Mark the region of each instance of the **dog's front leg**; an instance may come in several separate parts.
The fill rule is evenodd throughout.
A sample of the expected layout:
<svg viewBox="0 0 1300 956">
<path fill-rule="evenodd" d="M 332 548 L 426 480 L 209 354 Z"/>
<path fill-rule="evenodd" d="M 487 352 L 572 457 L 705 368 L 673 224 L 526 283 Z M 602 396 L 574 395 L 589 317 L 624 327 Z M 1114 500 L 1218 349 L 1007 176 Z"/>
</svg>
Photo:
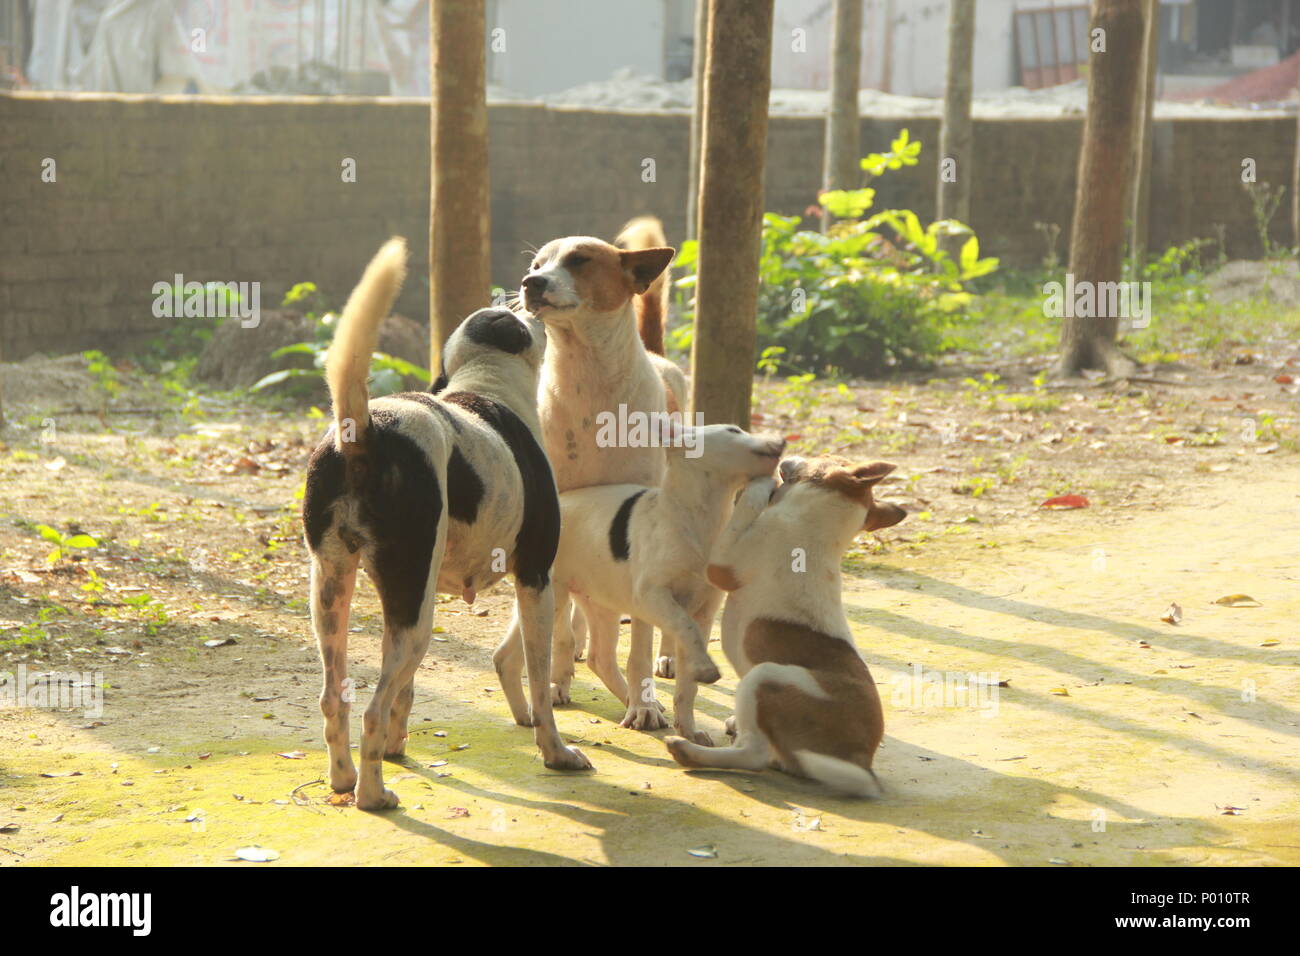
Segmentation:
<svg viewBox="0 0 1300 956">
<path fill-rule="evenodd" d="M 351 792 L 356 785 L 357 774 L 349 746 L 349 717 L 353 691 L 347 679 L 347 640 L 350 604 L 353 593 L 358 561 L 356 555 L 348 555 L 336 563 L 327 562 L 318 556 L 313 556 L 311 575 L 311 616 L 322 662 L 323 683 L 320 701 L 329 760 L 329 776 L 331 787 L 337 792 Z"/>
<path fill-rule="evenodd" d="M 697 693 L 697 684 L 693 677 L 684 669 L 677 679 L 674 691 L 674 726 L 680 736 L 702 746 L 713 747 L 713 740 L 707 732 L 696 730 L 694 707 Z M 701 601 L 701 607 L 691 616 L 702 637 L 707 642 L 718 609 L 723 599 L 722 593 L 709 586 Z"/>
<path fill-rule="evenodd" d="M 523 637 L 536 741 L 548 769 L 581 770 L 591 769 L 591 763 L 580 750 L 566 746 L 560 737 L 553 713 L 550 689 L 552 624 L 555 617 L 555 598 L 549 582 L 539 590 L 516 582 L 516 611 Z"/>
<path fill-rule="evenodd" d="M 707 653 L 707 633 L 703 634 L 693 618 L 678 603 L 669 589 L 661 587 L 651 587 L 639 591 L 636 596 L 638 605 L 644 611 L 645 619 L 660 627 L 666 637 L 671 634 L 675 639 L 677 651 L 683 657 L 676 678 L 679 682 L 688 667 L 696 681 L 708 684 L 715 683 L 721 676 L 717 667 Z"/>
<path fill-rule="evenodd" d="M 555 608 L 552 618 L 551 670 L 550 679 L 553 705 L 563 705 L 571 702 L 571 684 L 574 676 L 576 655 L 573 648 L 574 635 L 571 629 L 571 615 L 578 615 L 577 602 L 570 603 L 570 592 L 561 585 L 552 584 L 553 599 Z"/>
<path fill-rule="evenodd" d="M 356 806 L 367 811 L 395 808 L 399 802 L 397 795 L 383 786 L 382 761 L 387 745 L 387 733 L 395 704 L 400 693 L 412 684 L 416 670 L 426 651 L 431 636 L 434 596 L 430 590 L 415 626 L 385 626 L 381 672 L 372 700 L 364 715 L 361 748 L 361 767 L 356 789 Z"/>
<path fill-rule="evenodd" d="M 627 677 L 629 696 L 627 713 L 621 722 L 622 727 L 648 731 L 663 729 L 668 726 L 663 707 L 657 700 L 652 668 L 654 626 L 635 617 L 631 624 L 631 647 L 628 660 Z"/>
<path fill-rule="evenodd" d="M 620 630 L 620 617 L 618 613 L 586 600 L 583 604 L 584 614 L 587 618 L 589 639 L 587 665 L 602 681 L 610 692 L 626 706 L 629 702 L 628 686 L 617 660 L 617 648 Z"/>
</svg>

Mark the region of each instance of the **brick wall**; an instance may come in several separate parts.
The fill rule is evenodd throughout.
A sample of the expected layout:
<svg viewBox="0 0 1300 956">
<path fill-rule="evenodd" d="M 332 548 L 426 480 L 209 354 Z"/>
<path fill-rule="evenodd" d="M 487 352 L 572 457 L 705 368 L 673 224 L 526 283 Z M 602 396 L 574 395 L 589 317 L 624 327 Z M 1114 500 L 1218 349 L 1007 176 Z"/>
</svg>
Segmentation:
<svg viewBox="0 0 1300 956">
<path fill-rule="evenodd" d="M 152 316 L 153 284 L 181 272 L 187 280 L 262 282 L 262 307 L 274 307 L 291 283 L 311 279 L 340 302 L 381 240 L 396 232 L 410 239 L 415 268 L 397 310 L 423 320 L 427 312 L 428 115 L 420 101 L 360 98 L 253 98 L 0 94 L 0 345 L 10 360 L 34 352 L 122 345 L 167 323 Z M 611 236 L 631 215 L 653 211 L 663 218 L 671 241 L 683 235 L 688 118 L 682 114 L 632 114 L 496 104 L 490 110 L 494 282 L 513 288 L 527 265 L 526 248 L 569 233 Z M 1216 222 L 1225 225 L 1230 253 L 1249 257 L 1260 251 L 1239 178 L 1244 155 L 1257 159 L 1259 180 L 1289 184 L 1296 138 L 1294 119 L 1253 117 L 1236 120 L 1174 120 L 1157 123 L 1151 240 L 1156 247 L 1214 234 Z M 1081 119 L 977 120 L 973 223 L 987 253 L 1017 264 L 1039 260 L 1046 250 L 1033 222 L 1057 222 L 1068 238 Z M 800 212 L 815 200 L 821 162 L 822 122 L 818 118 L 774 117 L 770 123 L 766 207 L 786 214 Z M 905 124 L 924 145 L 921 165 L 880 180 L 878 205 L 912 206 L 924 217 L 933 215 L 937 119 L 863 119 L 864 151 L 882 147 Z M 41 182 L 41 163 L 56 160 L 57 182 Z M 356 160 L 357 182 L 342 182 L 343 159 Z M 655 159 L 654 182 L 643 182 L 643 159 Z M 1277 239 L 1289 240 L 1285 214 L 1276 219 Z"/>
</svg>

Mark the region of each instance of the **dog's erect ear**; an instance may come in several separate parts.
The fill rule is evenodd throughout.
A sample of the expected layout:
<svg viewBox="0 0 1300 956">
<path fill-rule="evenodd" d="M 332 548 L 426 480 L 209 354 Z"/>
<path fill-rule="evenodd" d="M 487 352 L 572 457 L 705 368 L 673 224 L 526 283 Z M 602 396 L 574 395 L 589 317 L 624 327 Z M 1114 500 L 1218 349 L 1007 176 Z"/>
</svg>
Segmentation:
<svg viewBox="0 0 1300 956">
<path fill-rule="evenodd" d="M 667 267 L 675 255 L 675 249 L 668 247 L 657 247 L 631 251 L 620 251 L 619 255 L 623 269 L 630 277 L 634 294 L 644 294 L 651 284 Z"/>
<path fill-rule="evenodd" d="M 906 511 L 900 506 L 889 503 L 874 503 L 869 510 L 863 530 L 869 532 L 878 530 L 896 525 L 906 517 Z"/>
<path fill-rule="evenodd" d="M 738 589 L 742 586 L 731 566 L 714 564 L 708 564 L 706 571 L 706 577 L 713 586 L 725 591 L 733 591 Z"/>
<path fill-rule="evenodd" d="M 852 472 L 852 476 L 861 483 L 868 485 L 874 485 L 895 470 L 896 466 L 890 463 L 882 462 L 874 462 L 869 464 L 857 466 Z"/>
<path fill-rule="evenodd" d="M 440 366 L 440 371 L 439 375 L 430 388 L 430 393 L 436 395 L 443 391 L 447 387 L 449 380 L 446 371 L 445 358 L 442 358 Z"/>
</svg>

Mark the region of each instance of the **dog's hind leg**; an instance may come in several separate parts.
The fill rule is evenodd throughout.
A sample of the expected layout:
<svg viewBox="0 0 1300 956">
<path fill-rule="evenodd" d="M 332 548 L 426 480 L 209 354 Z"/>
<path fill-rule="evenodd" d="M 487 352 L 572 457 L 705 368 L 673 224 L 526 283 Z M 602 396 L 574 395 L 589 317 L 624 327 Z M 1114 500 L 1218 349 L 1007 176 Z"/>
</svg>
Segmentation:
<svg viewBox="0 0 1300 956">
<path fill-rule="evenodd" d="M 554 604 L 550 677 L 553 705 L 563 705 L 571 702 L 571 685 L 575 670 L 574 663 L 576 656 L 573 649 L 573 634 L 571 628 L 571 610 L 576 613 L 576 601 L 570 607 L 570 595 L 566 587 L 553 583 L 552 590 Z"/>
<path fill-rule="evenodd" d="M 331 561 L 317 555 L 312 556 L 311 579 L 311 616 L 322 662 L 323 682 L 320 703 L 329 758 L 329 776 L 331 787 L 338 792 L 351 792 L 356 784 L 357 774 L 349 746 L 349 718 L 353 692 L 351 683 L 347 677 L 347 641 L 350 605 L 359 557 L 339 549 L 340 555 Z"/>
<path fill-rule="evenodd" d="M 617 660 L 617 648 L 620 631 L 620 615 L 590 601 L 583 601 L 583 610 L 587 618 L 589 634 L 588 657 L 588 666 L 614 695 L 625 705 L 629 704 L 628 686 Z"/>
<path fill-rule="evenodd" d="M 573 659 L 580 662 L 584 659 L 586 651 L 588 634 L 587 621 L 580 606 L 574 601 L 571 606 L 570 625 L 573 643 Z"/>
<path fill-rule="evenodd" d="M 539 589 L 516 582 L 516 611 L 519 627 L 522 632 L 528 675 L 536 742 L 543 755 L 545 765 L 550 769 L 573 770 L 591 769 L 591 763 L 580 750 L 566 746 L 560 737 L 553 713 L 550 683 L 552 647 L 551 623 L 556 616 L 555 597 L 549 582 Z"/>
<path fill-rule="evenodd" d="M 672 757 L 681 765 L 690 768 L 702 768 L 758 770 L 766 768 L 772 760 L 772 748 L 766 736 L 758 726 L 758 691 L 765 682 L 796 683 L 795 676 L 784 672 L 804 671 L 800 668 L 765 663 L 757 666 L 741 680 L 736 692 L 735 726 L 737 733 L 734 745 L 729 747 L 706 747 L 680 736 L 667 737 L 664 742 Z"/>
<path fill-rule="evenodd" d="M 525 658 L 519 608 L 516 601 L 509 627 L 505 636 L 493 654 L 493 663 L 513 718 L 518 725 L 526 727 L 534 726 L 534 721 L 528 701 L 523 691 L 522 678 Z"/>
<path fill-rule="evenodd" d="M 621 722 L 621 726 L 641 730 L 658 730 L 669 726 L 663 708 L 657 699 L 652 670 L 653 646 L 653 626 L 634 617 L 631 624 L 631 644 L 627 668 L 627 675 L 630 698 L 626 715 Z"/>
<path fill-rule="evenodd" d="M 660 638 L 660 652 L 655 662 L 654 675 L 666 679 L 675 679 L 676 663 L 675 659 L 677 654 L 676 642 L 669 632 L 663 631 Z"/>
</svg>

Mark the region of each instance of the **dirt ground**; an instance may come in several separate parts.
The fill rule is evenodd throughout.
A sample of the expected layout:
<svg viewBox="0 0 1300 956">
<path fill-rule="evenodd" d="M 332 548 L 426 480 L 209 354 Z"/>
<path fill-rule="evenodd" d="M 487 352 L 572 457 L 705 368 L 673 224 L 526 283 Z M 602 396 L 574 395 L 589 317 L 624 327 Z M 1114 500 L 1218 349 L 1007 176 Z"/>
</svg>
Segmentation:
<svg viewBox="0 0 1300 956">
<path fill-rule="evenodd" d="M 756 427 L 785 433 L 797 448 L 847 452 L 900 465 L 883 495 L 909 508 L 905 523 L 863 541 L 847 561 L 846 606 L 885 703 L 887 737 L 876 764 L 888 793 L 865 803 L 830 797 L 811 784 L 774 774 L 685 773 L 666 756 L 661 737 L 618 727 L 622 708 L 580 664 L 571 706 L 557 712 L 562 735 L 588 752 L 596 771 L 574 777 L 544 769 L 527 731 L 512 724 L 489 660 L 509 614 L 508 589 L 498 586 L 471 610 L 457 600 L 440 606 L 435 642 L 419 673 L 407 761 L 385 767 L 403 807 L 380 815 L 329 805 L 317 699 L 319 668 L 306 617 L 306 571 L 295 514 L 303 464 L 322 423 L 300 410 L 277 411 L 224 396 L 170 396 L 128 370 L 116 395 L 100 397 L 76 364 L 4 368 L 11 426 L 0 449 L 0 672 L 19 673 L 78 672 L 104 685 L 103 710 L 0 707 L 0 864 L 221 864 L 251 845 L 275 850 L 282 864 L 784 864 L 1247 865 L 1300 863 L 1300 587 L 1300 464 L 1294 358 L 1196 370 L 1162 369 L 1159 382 L 1049 389 L 1021 375 L 973 386 L 954 376 L 910 384 L 852 383 L 843 390 L 764 385 Z M 378 601 L 365 581 L 353 611 L 354 742 L 377 670 Z M 725 678 L 701 693 L 702 726 L 719 737 L 736 682 L 718 650 Z M 94 536 L 96 548 L 69 547 L 55 561 L 37 526 Z M 978 676 L 974 693 L 938 692 L 932 677 Z M 1086 495 L 1087 509 L 1042 509 L 1047 497 Z M 1176 602 L 1180 623 L 1160 620 Z"/>
</svg>

